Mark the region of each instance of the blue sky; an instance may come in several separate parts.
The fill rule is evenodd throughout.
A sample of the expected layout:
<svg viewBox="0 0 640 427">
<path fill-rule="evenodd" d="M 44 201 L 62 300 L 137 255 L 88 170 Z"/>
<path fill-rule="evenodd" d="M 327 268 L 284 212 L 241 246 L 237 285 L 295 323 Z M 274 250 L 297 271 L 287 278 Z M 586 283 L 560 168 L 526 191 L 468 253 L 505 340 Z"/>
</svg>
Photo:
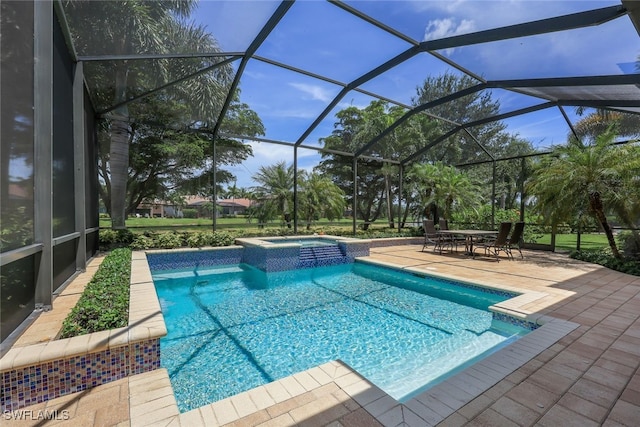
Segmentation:
<svg viewBox="0 0 640 427">
<path fill-rule="evenodd" d="M 489 80 L 503 79 L 618 74 L 633 72 L 635 62 L 640 54 L 640 40 L 629 18 L 625 17 L 595 27 L 465 47 L 438 52 Z M 324 0 L 296 1 L 256 54 L 262 57 L 294 66 L 344 83 L 348 83 L 410 47 L 408 43 L 369 24 Z M 470 0 L 420 1 L 354 1 L 346 3 L 417 41 L 434 39 L 619 4 L 619 1 L 492 1 Z M 241 82 L 241 99 L 259 114 L 266 128 L 266 138 L 295 142 L 342 87 L 251 59 L 246 67 Z M 280 3 L 270 1 L 201 1 L 196 17 L 216 37 L 224 51 L 244 51 Z M 409 105 L 416 89 L 426 77 L 449 72 L 460 73 L 429 54 L 423 53 L 364 84 L 361 88 Z M 543 148 L 563 142 L 569 130 L 558 109 L 550 109 L 505 121 L 509 131 L 531 141 L 536 147 Z M 238 176 L 237 185 L 243 187 L 255 185 L 250 178 L 261 166 L 284 160 L 289 164 L 293 162 L 293 150 L 288 147 L 264 143 L 252 143 L 255 156 L 231 171 Z M 373 98 L 351 91 L 305 141 L 306 145 L 320 146 L 318 139 L 332 133 L 335 112 L 350 105 L 365 107 Z M 539 100 L 499 89 L 491 94 L 498 99 L 504 112 L 536 104 Z M 320 157 L 314 150 L 299 150 L 299 167 L 310 169 L 318 163 Z M 567 113 L 575 120 L 573 108 L 566 108 Z"/>
</svg>

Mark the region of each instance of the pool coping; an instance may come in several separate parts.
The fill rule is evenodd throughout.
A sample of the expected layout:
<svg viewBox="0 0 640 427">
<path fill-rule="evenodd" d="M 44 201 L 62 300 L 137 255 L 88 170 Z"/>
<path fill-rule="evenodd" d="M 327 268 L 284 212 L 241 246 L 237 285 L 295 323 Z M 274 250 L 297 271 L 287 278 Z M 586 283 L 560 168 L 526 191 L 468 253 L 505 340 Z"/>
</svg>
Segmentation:
<svg viewBox="0 0 640 427">
<path fill-rule="evenodd" d="M 156 400 L 131 400 L 130 419 L 133 426 L 143 422 L 148 423 L 151 415 L 154 421 L 169 425 L 177 422 L 181 425 L 221 425 L 234 422 L 307 393 L 313 393 L 331 384 L 340 389 L 382 424 L 395 426 L 402 422 L 412 425 L 434 425 L 446 418 L 528 362 L 579 326 L 579 324 L 524 310 L 522 306 L 547 296 L 545 292 L 535 292 L 514 287 L 462 280 L 456 277 L 364 258 L 357 258 L 356 261 L 425 276 L 433 276 L 486 288 L 519 294 L 518 296 L 490 307 L 493 311 L 541 325 L 520 339 L 498 350 L 438 384 L 401 403 L 370 382 L 361 374 L 340 360 L 335 360 L 238 394 L 183 413 L 179 411 L 166 369 L 162 368 L 154 373 L 164 400 L 159 412 Z"/>
<path fill-rule="evenodd" d="M 131 262 L 128 323 L 125 327 L 22 346 L 12 346 L 0 359 L 0 374 L 2 378 L 3 410 L 11 410 L 81 391 L 122 378 L 157 369 L 160 365 L 160 354 L 159 339 L 168 334 L 144 251 L 133 252 Z"/>
</svg>

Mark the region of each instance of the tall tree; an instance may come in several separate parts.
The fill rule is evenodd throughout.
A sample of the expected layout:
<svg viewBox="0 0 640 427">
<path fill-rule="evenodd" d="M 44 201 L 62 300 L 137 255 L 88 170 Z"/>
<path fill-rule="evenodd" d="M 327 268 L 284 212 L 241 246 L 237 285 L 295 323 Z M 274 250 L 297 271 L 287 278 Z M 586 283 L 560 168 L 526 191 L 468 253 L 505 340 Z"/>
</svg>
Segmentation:
<svg viewBox="0 0 640 427">
<path fill-rule="evenodd" d="M 364 160 L 359 160 L 358 165 L 359 196 L 357 206 L 354 206 L 353 193 L 353 158 L 325 152 L 317 170 L 331 177 L 335 184 L 347 194 L 347 202 L 352 206 L 353 214 L 363 220 L 367 224 L 376 220 L 380 214 L 383 179 L 376 171 L 381 163 Z M 319 140 L 325 148 L 350 152 L 356 151 L 359 147 L 355 139 L 356 135 L 364 128 L 365 121 L 363 111 L 357 107 L 351 106 L 336 113 L 336 121 L 332 134 Z"/>
<path fill-rule="evenodd" d="M 363 109 L 349 107 L 336 114 L 337 121 L 334 125 L 334 130 L 330 136 L 320 139 L 325 147 L 336 150 L 355 152 L 362 148 L 402 116 L 406 111 L 402 108 L 394 106 L 390 107 L 384 101 L 374 101 Z M 364 228 L 381 216 L 385 209 L 390 228 L 394 226 L 393 217 L 393 195 L 397 189 L 398 181 L 392 178 L 398 173 L 398 169 L 381 161 L 377 161 L 361 157 L 358 161 L 358 204 L 353 207 L 355 215 L 364 221 Z M 415 115 L 388 135 L 378 141 L 363 154 L 367 156 L 396 160 L 403 159 L 416 150 L 424 140 L 432 134 L 437 124 L 424 115 Z M 353 159 L 349 157 L 325 153 L 318 169 L 332 176 L 335 182 L 347 195 L 348 202 L 353 205 Z"/>
<path fill-rule="evenodd" d="M 595 142 L 584 144 L 572 137 L 566 145 L 555 148 L 553 154 L 544 158 L 536 169 L 529 188 L 530 192 L 536 199 L 537 208 L 545 214 L 548 221 L 556 222 L 577 216 L 576 210 L 583 210 L 594 217 L 600 225 L 606 236 L 613 254 L 617 258 L 621 258 L 612 230 L 607 217 L 617 203 L 627 197 L 626 191 L 629 185 L 629 179 L 634 176 L 637 182 L 638 146 L 616 146 L 611 144 L 617 136 L 611 129 L 596 138 Z M 629 170 L 636 170 L 632 174 Z"/>
<path fill-rule="evenodd" d="M 457 164 L 480 160 L 486 160 L 487 156 L 479 145 L 478 141 L 486 144 L 505 130 L 506 126 L 500 122 L 490 122 L 470 129 L 471 136 L 465 132 L 460 132 L 430 149 L 421 160 L 431 162 L 441 161 L 447 164 Z M 500 110 L 500 103 L 493 98 L 490 91 L 480 91 L 432 108 L 428 112 L 459 124 L 467 123 L 498 114 Z M 436 77 L 428 76 L 417 90 L 417 96 L 412 99 L 412 104 L 418 106 L 442 98 L 478 84 L 478 81 L 468 76 L 445 73 Z M 440 122 L 441 135 L 454 128 L 454 124 L 446 122 Z"/>
<path fill-rule="evenodd" d="M 182 124 L 186 119 L 183 105 L 177 101 L 158 96 L 153 96 L 144 99 L 136 105 L 136 117 L 130 124 L 129 162 L 125 213 L 130 215 L 143 200 L 160 198 L 165 200 L 172 194 L 192 194 L 211 195 L 211 190 L 213 157 L 211 135 L 207 129 L 201 128 L 195 131 L 183 128 Z M 234 180 L 234 176 L 222 167 L 239 163 L 252 155 L 251 147 L 236 140 L 217 137 L 216 142 L 216 182 L 219 187 Z M 111 200 L 113 192 L 111 183 L 110 158 L 110 145 L 112 141 L 107 132 L 99 132 L 100 155 L 99 160 L 99 172 L 103 185 L 100 189 L 100 195 L 109 213 L 111 212 Z M 262 124 L 257 116 L 244 104 L 233 102 L 230 108 L 231 113 L 223 125 L 223 129 L 229 126 L 242 126 L 244 134 L 249 135 L 264 132 Z M 241 119 L 235 118 L 247 115 Z"/>
<path fill-rule="evenodd" d="M 202 53 L 219 51 L 217 43 L 204 28 L 185 21 L 198 3 L 194 0 L 177 0 L 157 1 L 131 0 L 126 2 L 94 1 L 67 1 L 65 5 L 76 47 L 80 53 L 95 54 L 100 50 L 113 55 L 140 54 L 158 54 L 181 52 L 187 47 L 189 52 Z M 101 85 L 97 97 L 102 105 L 115 107 L 109 120 L 110 145 L 109 162 L 111 193 L 111 210 L 112 228 L 123 228 L 125 224 L 125 214 L 129 160 L 129 145 L 132 139 L 129 105 L 123 102 L 147 88 L 155 88 L 164 83 L 214 64 L 217 59 L 190 58 L 176 61 L 159 59 L 144 61 L 122 60 L 87 67 L 87 73 L 96 72 L 95 83 Z M 184 101 L 192 116 L 191 123 L 211 121 L 215 118 L 229 86 L 232 71 L 230 67 L 222 67 L 212 72 L 198 75 L 163 92 L 167 97 Z"/>
</svg>

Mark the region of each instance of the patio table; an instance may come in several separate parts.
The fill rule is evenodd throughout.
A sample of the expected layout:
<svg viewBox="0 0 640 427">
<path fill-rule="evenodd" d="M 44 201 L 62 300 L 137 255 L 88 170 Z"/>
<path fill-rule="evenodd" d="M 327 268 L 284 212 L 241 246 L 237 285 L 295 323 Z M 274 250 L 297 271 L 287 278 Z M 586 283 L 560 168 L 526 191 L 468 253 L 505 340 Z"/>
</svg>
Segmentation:
<svg viewBox="0 0 640 427">
<path fill-rule="evenodd" d="M 440 230 L 439 233 L 443 235 L 460 235 L 465 237 L 466 241 L 466 245 L 467 250 L 466 254 L 473 256 L 473 249 L 474 239 L 487 236 L 496 236 L 498 232 L 494 230 L 473 230 L 470 229 L 466 230 Z"/>
</svg>

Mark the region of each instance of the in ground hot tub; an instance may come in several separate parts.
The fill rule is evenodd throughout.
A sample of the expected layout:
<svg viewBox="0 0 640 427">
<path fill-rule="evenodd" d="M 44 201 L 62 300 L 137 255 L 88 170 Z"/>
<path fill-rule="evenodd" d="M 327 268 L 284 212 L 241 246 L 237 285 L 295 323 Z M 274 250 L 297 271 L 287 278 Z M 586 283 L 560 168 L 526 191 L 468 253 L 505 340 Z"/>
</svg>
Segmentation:
<svg viewBox="0 0 640 427">
<path fill-rule="evenodd" d="M 250 238 L 236 239 L 236 244 L 244 246 L 242 262 L 253 266 L 265 272 L 281 271 L 330 265 L 349 263 L 353 262 L 355 258 L 369 255 L 370 240 L 350 238 L 335 236 L 288 236 L 284 237 Z"/>
</svg>

